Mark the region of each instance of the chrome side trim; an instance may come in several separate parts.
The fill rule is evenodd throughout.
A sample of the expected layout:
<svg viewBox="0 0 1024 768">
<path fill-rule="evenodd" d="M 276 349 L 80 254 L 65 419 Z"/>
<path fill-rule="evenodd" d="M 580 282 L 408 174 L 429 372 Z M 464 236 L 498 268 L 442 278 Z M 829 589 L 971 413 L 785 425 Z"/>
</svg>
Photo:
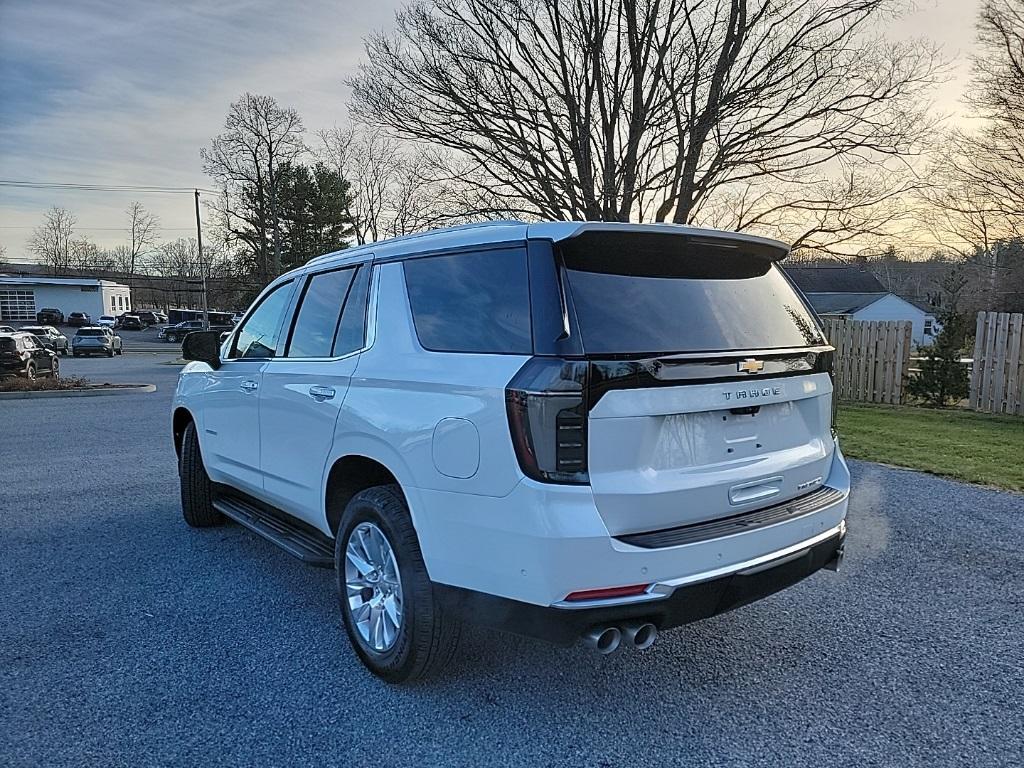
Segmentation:
<svg viewBox="0 0 1024 768">
<path fill-rule="evenodd" d="M 652 601 L 667 598 L 679 587 L 692 585 L 745 571 L 759 571 L 780 563 L 774 561 L 791 559 L 813 546 L 836 536 L 844 536 L 846 532 L 846 519 L 837 525 L 812 537 L 775 551 L 760 556 L 712 570 L 652 584 L 645 593 L 617 600 L 561 601 L 554 603 L 551 607 L 569 610 L 575 610 L 598 607 L 614 607 Z"/>
</svg>

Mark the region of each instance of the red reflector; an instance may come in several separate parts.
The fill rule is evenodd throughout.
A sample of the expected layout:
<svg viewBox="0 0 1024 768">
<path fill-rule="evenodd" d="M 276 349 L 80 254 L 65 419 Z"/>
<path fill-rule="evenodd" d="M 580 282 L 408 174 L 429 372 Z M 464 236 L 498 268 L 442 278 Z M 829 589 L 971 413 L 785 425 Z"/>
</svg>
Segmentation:
<svg viewBox="0 0 1024 768">
<path fill-rule="evenodd" d="M 573 592 L 566 596 L 565 601 L 578 601 L 604 599 L 638 595 L 645 592 L 650 584 L 637 584 L 639 585 L 593 589 Z"/>
</svg>

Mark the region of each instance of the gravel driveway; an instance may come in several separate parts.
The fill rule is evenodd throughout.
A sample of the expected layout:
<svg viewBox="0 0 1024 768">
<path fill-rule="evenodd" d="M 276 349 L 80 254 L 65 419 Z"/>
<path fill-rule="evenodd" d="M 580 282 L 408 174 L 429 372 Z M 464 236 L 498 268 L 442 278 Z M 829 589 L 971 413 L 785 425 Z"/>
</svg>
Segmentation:
<svg viewBox="0 0 1024 768">
<path fill-rule="evenodd" d="M 1021 766 L 1024 762 L 1024 497 L 856 462 L 848 555 L 839 575 L 823 572 L 779 595 L 730 614 L 664 634 L 652 650 L 603 657 L 479 630 L 468 633 L 461 657 L 442 680 L 410 687 L 388 687 L 365 672 L 344 640 L 330 572 L 305 567 L 238 526 L 195 532 L 181 522 L 167 414 L 177 368 L 157 365 L 165 357 L 142 355 L 107 360 L 66 360 L 66 374 L 103 370 L 105 379 L 155 382 L 160 389 L 152 395 L 5 402 L 0 412 L 0 766 L 280 765 L 413 766 L 443 765 L 602 766 Z"/>
</svg>

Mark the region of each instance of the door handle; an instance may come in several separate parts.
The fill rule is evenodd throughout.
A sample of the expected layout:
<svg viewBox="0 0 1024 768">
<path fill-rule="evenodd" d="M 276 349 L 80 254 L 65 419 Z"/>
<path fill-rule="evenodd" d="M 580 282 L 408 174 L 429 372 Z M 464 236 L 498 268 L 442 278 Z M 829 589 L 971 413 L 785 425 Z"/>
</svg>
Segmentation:
<svg viewBox="0 0 1024 768">
<path fill-rule="evenodd" d="M 314 385 L 309 388 L 309 395 L 318 401 L 322 401 L 333 398 L 336 394 L 334 388 L 325 386 Z"/>
<path fill-rule="evenodd" d="M 241 389 L 247 392 L 253 392 L 257 390 L 258 386 L 257 382 L 250 380 L 245 380 L 240 385 Z"/>
</svg>

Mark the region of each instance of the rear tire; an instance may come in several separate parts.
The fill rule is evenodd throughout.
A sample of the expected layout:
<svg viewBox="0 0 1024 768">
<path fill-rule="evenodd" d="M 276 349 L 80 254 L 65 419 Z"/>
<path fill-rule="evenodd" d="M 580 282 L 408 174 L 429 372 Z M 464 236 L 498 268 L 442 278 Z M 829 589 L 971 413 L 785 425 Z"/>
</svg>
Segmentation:
<svg viewBox="0 0 1024 768">
<path fill-rule="evenodd" d="M 216 526 L 223 522 L 223 516 L 212 505 L 212 485 L 203 462 L 194 422 L 187 424 L 183 437 L 179 465 L 180 488 L 183 517 L 189 526 L 197 528 Z"/>
<path fill-rule="evenodd" d="M 403 494 L 397 484 L 370 488 L 357 493 L 348 503 L 340 521 L 336 542 L 335 561 L 340 603 L 346 631 L 353 648 L 368 670 L 387 681 L 397 683 L 432 677 L 442 671 L 457 650 L 461 632 L 461 621 L 445 613 L 435 600 L 418 541 Z M 401 605 L 401 621 L 392 644 L 384 650 L 376 650 L 356 625 L 353 612 L 372 600 L 360 596 L 360 592 L 349 588 L 350 579 L 359 577 L 347 553 L 350 539 L 358 538 L 360 524 L 370 524 L 383 534 L 393 553 L 394 569 L 398 576 Z M 352 573 L 347 575 L 346 566 L 350 564 Z M 362 604 L 353 608 L 352 601 Z"/>
<path fill-rule="evenodd" d="M 60 367 L 59 358 L 55 357 L 52 362 L 52 365 L 50 375 L 52 379 L 57 380 L 60 378 Z"/>
<path fill-rule="evenodd" d="M 25 373 L 27 380 L 35 380 L 36 376 L 36 368 L 33 363 L 29 363 L 26 367 Z"/>
</svg>

